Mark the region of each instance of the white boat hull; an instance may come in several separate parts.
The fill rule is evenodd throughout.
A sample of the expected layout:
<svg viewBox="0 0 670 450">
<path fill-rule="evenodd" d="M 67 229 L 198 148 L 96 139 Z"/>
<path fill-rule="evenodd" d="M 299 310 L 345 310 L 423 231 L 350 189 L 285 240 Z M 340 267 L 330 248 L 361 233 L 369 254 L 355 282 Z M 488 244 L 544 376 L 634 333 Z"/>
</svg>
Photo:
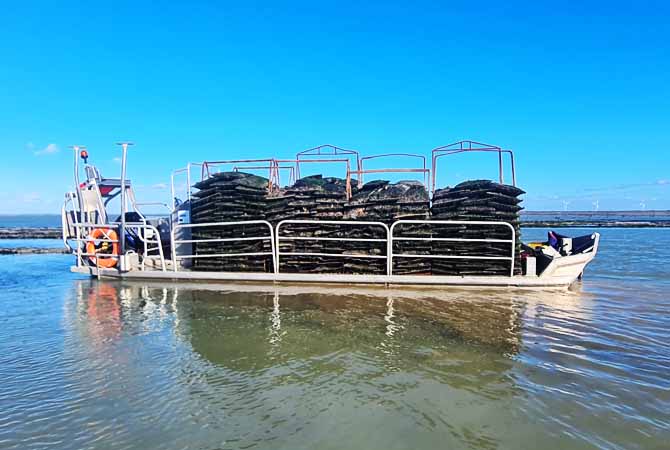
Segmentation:
<svg viewBox="0 0 670 450">
<path fill-rule="evenodd" d="M 430 286 L 491 287 L 550 288 L 566 288 L 578 280 L 587 265 L 595 257 L 595 251 L 584 254 L 573 255 L 555 259 L 540 276 L 468 276 L 410 275 L 356 275 L 334 274 L 258 273 L 228 272 L 210 272 L 159 270 L 134 270 L 123 272 L 117 270 L 80 266 L 71 268 L 72 272 L 103 278 L 138 280 L 161 280 L 175 282 L 186 282 L 193 281 L 213 283 L 246 282 L 339 284 L 361 284 L 391 286 Z"/>
</svg>

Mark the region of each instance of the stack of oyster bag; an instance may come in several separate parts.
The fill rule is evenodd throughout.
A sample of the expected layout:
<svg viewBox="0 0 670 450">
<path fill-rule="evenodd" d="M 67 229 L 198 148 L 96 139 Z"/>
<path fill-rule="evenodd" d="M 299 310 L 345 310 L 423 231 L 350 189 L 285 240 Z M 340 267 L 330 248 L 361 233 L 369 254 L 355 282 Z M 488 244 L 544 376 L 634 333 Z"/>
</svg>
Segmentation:
<svg viewBox="0 0 670 450">
<path fill-rule="evenodd" d="M 521 274 L 521 269 L 519 256 L 521 250 L 519 213 L 522 209 L 520 196 L 526 192 L 516 187 L 485 180 L 475 180 L 461 183 L 454 187 L 437 190 L 434 194 L 431 210 L 431 220 L 505 222 L 511 225 L 515 236 L 514 249 L 515 259 L 514 274 Z M 491 257 L 495 259 L 432 259 L 432 273 L 436 275 L 510 275 L 511 261 L 494 258 L 499 257 L 510 257 L 512 253 L 512 244 L 504 242 L 478 242 L 477 239 L 490 239 L 507 240 L 512 238 L 512 230 L 505 226 L 485 224 L 481 225 L 433 225 L 433 238 L 466 239 L 471 241 L 433 241 L 432 250 L 434 255 Z"/>
<path fill-rule="evenodd" d="M 239 222 L 265 219 L 269 181 L 265 178 L 251 174 L 240 172 L 220 172 L 194 185 L 199 191 L 194 194 L 191 209 L 191 220 L 193 224 L 203 224 L 217 222 Z M 192 227 L 192 240 L 206 241 L 193 243 L 193 253 L 201 257 L 193 259 L 193 269 L 200 271 L 245 272 L 273 272 L 272 255 L 220 256 L 229 254 L 271 252 L 271 244 L 269 239 L 239 239 L 266 236 L 270 234 L 269 226 L 260 224 L 246 224 L 244 225 Z M 215 241 L 219 239 L 234 239 L 230 241 Z"/>
<path fill-rule="evenodd" d="M 396 220 L 427 220 L 429 216 L 429 195 L 424 185 L 417 181 L 401 181 L 394 183 L 382 180 L 367 182 L 355 193 L 345 207 L 345 219 L 353 220 L 381 222 L 390 227 Z M 430 259 L 417 257 L 399 257 L 393 259 L 393 274 L 430 274 Z M 345 267 L 350 273 L 367 273 L 382 274 L 386 273 L 386 259 L 373 259 L 347 260 Z M 430 241 L 414 240 L 396 240 L 393 249 L 394 254 L 405 254 L 426 255 L 430 253 L 431 245 Z M 425 237 L 430 235 L 429 227 L 417 224 L 404 224 L 396 226 L 394 235 L 408 238 Z M 351 241 L 346 243 L 350 253 L 355 253 L 363 248 L 372 249 L 374 255 L 386 256 L 387 250 L 381 241 L 374 246 L 369 242 Z M 373 239 L 384 238 L 383 228 L 371 226 L 354 229 L 349 237 L 361 239 Z"/>
<path fill-rule="evenodd" d="M 321 223 L 301 224 L 283 223 L 279 229 L 279 262 L 281 271 L 291 273 L 339 273 L 343 271 L 344 258 L 339 256 L 326 256 L 325 253 L 343 254 L 344 250 L 343 243 L 336 239 L 345 236 L 343 225 L 332 225 Z M 346 180 L 334 177 L 323 177 L 321 174 L 298 179 L 295 184 L 272 194 L 268 197 L 268 206 L 265 217 L 275 226 L 284 220 L 342 221 L 344 214 L 344 206 L 347 201 Z M 328 238 L 322 241 L 310 238 Z M 306 254 L 317 254 L 312 257 Z"/>
</svg>

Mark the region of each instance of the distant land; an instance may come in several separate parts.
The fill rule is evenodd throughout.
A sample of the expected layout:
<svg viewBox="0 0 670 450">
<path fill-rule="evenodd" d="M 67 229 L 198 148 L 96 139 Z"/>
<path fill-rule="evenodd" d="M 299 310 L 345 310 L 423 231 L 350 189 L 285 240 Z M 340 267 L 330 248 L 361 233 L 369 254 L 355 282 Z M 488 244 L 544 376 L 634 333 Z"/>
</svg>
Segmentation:
<svg viewBox="0 0 670 450">
<path fill-rule="evenodd" d="M 522 216 L 550 216 L 591 217 L 595 216 L 610 217 L 670 217 L 670 210 L 634 210 L 612 211 L 596 211 L 592 210 L 586 211 L 570 211 L 553 210 L 549 211 L 521 211 Z"/>
<path fill-rule="evenodd" d="M 621 226 L 643 226 L 670 227 L 670 210 L 634 210 L 612 211 L 564 211 L 555 210 L 551 211 L 521 211 L 522 226 L 544 226 L 548 227 L 567 226 L 590 226 L 594 227 Z M 0 228 L 60 228 L 61 224 L 60 214 L 0 214 Z"/>
</svg>

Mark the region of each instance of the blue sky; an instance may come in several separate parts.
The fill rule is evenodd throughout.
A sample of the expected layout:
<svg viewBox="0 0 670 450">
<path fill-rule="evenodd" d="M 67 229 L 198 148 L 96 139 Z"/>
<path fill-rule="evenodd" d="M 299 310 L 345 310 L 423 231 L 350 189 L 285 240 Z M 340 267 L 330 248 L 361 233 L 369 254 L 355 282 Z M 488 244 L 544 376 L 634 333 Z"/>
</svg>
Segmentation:
<svg viewBox="0 0 670 450">
<path fill-rule="evenodd" d="M 169 200 L 169 171 L 191 161 L 277 156 L 292 157 L 297 151 L 327 142 L 366 153 L 407 152 L 428 154 L 432 148 L 467 138 L 515 149 L 519 184 L 527 191 L 527 209 L 592 209 L 596 200 L 600 209 L 670 209 L 670 39 L 666 33 L 670 10 L 667 2 L 555 2 L 409 2 L 399 3 L 355 2 L 258 3 L 234 2 L 145 3 L 135 2 L 7 2 L 2 5 L 4 23 L 0 31 L 0 147 L 4 160 L 0 182 L 1 213 L 58 212 L 64 191 L 72 185 L 70 144 L 86 144 L 93 160 L 107 176 L 119 176 L 117 140 L 128 139 L 136 143 L 130 154 L 129 172 L 141 200 Z M 496 159 L 459 157 L 441 165 L 439 184 L 451 183 L 462 177 L 495 177 Z"/>
</svg>

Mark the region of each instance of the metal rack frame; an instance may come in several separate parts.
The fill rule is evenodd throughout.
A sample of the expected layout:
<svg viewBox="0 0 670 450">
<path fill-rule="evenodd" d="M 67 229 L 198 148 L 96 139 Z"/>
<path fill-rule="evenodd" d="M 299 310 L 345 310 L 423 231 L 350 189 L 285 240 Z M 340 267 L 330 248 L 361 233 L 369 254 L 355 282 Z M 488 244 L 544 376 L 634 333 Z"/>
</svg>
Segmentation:
<svg viewBox="0 0 670 450">
<path fill-rule="evenodd" d="M 491 152 L 498 153 L 499 173 L 499 182 L 504 185 L 504 173 L 503 154 L 509 155 L 511 167 L 512 185 L 516 187 L 516 176 L 514 154 L 512 150 L 488 144 L 467 140 L 463 140 L 444 146 L 436 148 L 431 151 L 432 161 L 432 170 L 431 193 L 433 195 L 436 189 L 437 161 L 440 157 L 445 156 L 462 153 L 475 152 Z"/>
<path fill-rule="evenodd" d="M 383 154 L 367 156 L 360 159 L 360 166 L 358 170 L 350 172 L 358 175 L 360 184 L 364 184 L 364 174 L 379 173 L 419 173 L 423 174 L 423 183 L 427 190 L 428 187 L 430 172 L 426 165 L 426 157 L 418 154 L 404 153 L 386 153 L 388 154 Z M 392 158 L 395 157 L 420 159 L 422 162 L 422 167 L 409 167 L 393 168 L 371 169 L 364 169 L 364 162 L 375 159 L 386 158 Z"/>
<path fill-rule="evenodd" d="M 300 171 L 300 163 L 306 161 L 301 158 L 304 156 L 318 156 L 320 161 L 327 157 L 338 157 L 340 160 L 343 155 L 347 155 L 347 159 L 350 160 L 353 155 L 355 158 L 357 170 L 361 170 L 361 162 L 360 153 L 356 150 L 345 149 L 329 144 L 325 144 L 316 147 L 301 151 L 296 154 L 296 175 L 297 179 L 301 178 Z"/>
</svg>

